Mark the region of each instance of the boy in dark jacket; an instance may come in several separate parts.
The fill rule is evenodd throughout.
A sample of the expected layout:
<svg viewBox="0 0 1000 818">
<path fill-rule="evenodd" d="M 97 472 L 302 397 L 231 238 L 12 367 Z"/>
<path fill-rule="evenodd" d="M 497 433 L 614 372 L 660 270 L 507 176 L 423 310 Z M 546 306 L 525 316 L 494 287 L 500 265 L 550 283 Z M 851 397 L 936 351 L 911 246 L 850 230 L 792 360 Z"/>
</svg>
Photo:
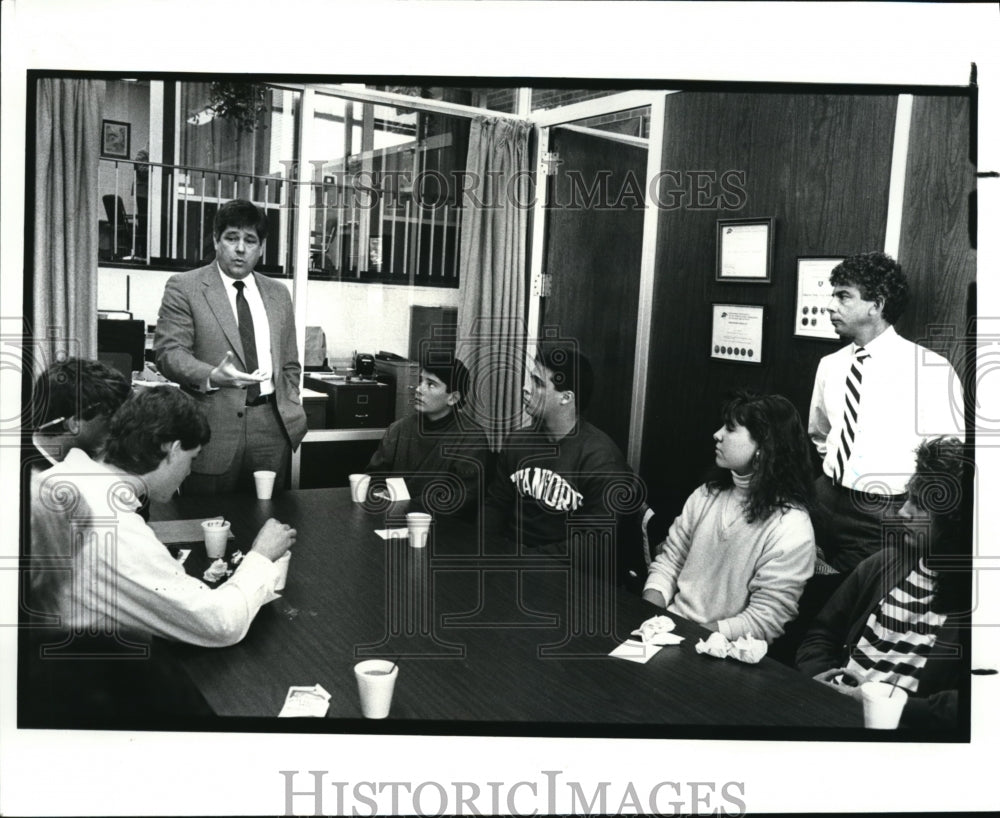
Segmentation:
<svg viewBox="0 0 1000 818">
<path fill-rule="evenodd" d="M 405 477 L 411 496 L 430 510 L 438 513 L 475 512 L 481 505 L 492 465 L 485 432 L 461 411 L 471 388 L 469 372 L 464 364 L 449 351 L 431 350 L 422 358 L 419 381 L 414 394 L 414 413 L 394 422 L 389 428 L 366 468 L 377 488 L 389 476 Z"/>
</svg>

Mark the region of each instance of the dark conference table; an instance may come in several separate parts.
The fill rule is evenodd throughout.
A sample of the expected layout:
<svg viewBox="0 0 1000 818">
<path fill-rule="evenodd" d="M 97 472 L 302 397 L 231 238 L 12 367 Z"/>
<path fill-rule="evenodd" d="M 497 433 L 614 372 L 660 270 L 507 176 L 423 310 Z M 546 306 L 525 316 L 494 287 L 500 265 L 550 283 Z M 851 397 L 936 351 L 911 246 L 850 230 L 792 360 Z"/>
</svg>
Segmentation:
<svg viewBox="0 0 1000 818">
<path fill-rule="evenodd" d="M 831 737 L 862 725 L 861 705 L 766 657 L 757 666 L 698 654 L 694 644 L 709 633 L 705 628 L 672 615 L 683 644 L 664 647 L 644 665 L 606 655 L 646 619 L 664 611 L 635 596 L 573 569 L 569 558 L 542 558 L 480 549 L 480 536 L 474 525 L 436 516 L 427 548 L 415 549 L 404 539 L 382 540 L 374 530 L 405 526 L 405 503 L 372 508 L 353 503 L 348 488 L 288 491 L 267 502 L 244 496 L 181 498 L 153 509 L 153 520 L 202 518 L 222 514 L 232 522 L 232 547 L 248 550 L 259 527 L 271 515 L 298 530 L 283 597 L 262 608 L 242 643 L 222 650 L 171 644 L 171 651 L 218 716 L 272 718 L 281 710 L 289 686 L 319 684 L 332 695 L 327 719 L 275 720 L 270 729 L 323 729 L 327 731 L 432 732 L 435 722 L 448 731 L 525 735 L 647 735 L 804 738 Z M 397 659 L 400 668 L 388 721 L 362 720 L 353 666 L 364 658 Z"/>
</svg>

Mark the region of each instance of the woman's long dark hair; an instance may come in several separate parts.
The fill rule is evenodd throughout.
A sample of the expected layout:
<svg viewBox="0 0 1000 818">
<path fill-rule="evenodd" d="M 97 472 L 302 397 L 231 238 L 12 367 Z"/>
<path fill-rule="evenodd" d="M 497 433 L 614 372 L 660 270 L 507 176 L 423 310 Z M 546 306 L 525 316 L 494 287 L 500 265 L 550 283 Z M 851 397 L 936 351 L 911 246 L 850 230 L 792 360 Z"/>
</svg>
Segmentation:
<svg viewBox="0 0 1000 818">
<path fill-rule="evenodd" d="M 723 406 L 723 422 L 729 427 L 740 425 L 746 428 L 759 448 L 750 482 L 745 508 L 745 519 L 751 523 L 768 519 L 774 511 L 796 507 L 811 510 L 814 500 L 809 444 L 798 412 L 789 400 L 779 395 L 760 395 L 741 390 Z M 733 486 L 732 473 L 726 469 L 714 468 L 707 481 L 708 489 L 717 492 Z"/>
</svg>

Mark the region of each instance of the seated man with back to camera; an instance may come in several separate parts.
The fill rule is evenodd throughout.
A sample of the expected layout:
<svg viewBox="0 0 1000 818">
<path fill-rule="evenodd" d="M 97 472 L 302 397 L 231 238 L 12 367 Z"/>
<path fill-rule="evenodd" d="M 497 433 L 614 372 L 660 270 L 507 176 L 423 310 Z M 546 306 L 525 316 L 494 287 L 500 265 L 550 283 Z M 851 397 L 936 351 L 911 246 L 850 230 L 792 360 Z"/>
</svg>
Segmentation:
<svg viewBox="0 0 1000 818">
<path fill-rule="evenodd" d="M 844 694 L 858 699 L 862 682 L 872 681 L 892 682 L 909 694 L 900 721 L 901 727 L 956 728 L 960 690 L 967 657 L 971 589 L 968 508 L 961 491 L 969 486 L 965 471 L 969 465 L 958 438 L 938 438 L 923 442 L 917 449 L 915 474 L 909 479 L 907 500 L 898 512 L 899 528 L 904 529 L 893 545 L 863 560 L 838 588 L 807 631 L 796 656 L 797 668 Z"/>
<path fill-rule="evenodd" d="M 175 388 L 163 387 L 143 391 L 124 403 L 111 420 L 105 462 L 97 463 L 80 449 L 73 449 L 63 461 L 43 474 L 32 508 L 32 557 L 31 597 L 33 610 L 59 614 L 63 626 L 78 631 L 126 632 L 158 636 L 208 647 L 232 645 L 244 637 L 259 608 L 272 597 L 278 572 L 273 563 L 295 542 L 295 530 L 270 518 L 262 527 L 251 548 L 228 581 L 214 589 L 188 575 L 137 513 L 139 495 L 161 502 L 169 501 L 189 472 L 191 464 L 211 435 L 207 422 L 196 401 Z M 69 564 L 70 579 L 50 567 Z"/>
<path fill-rule="evenodd" d="M 365 469 L 373 478 L 372 490 L 377 490 L 387 476 L 402 476 L 407 483 L 410 494 L 423 505 L 436 511 L 474 513 L 481 505 L 489 475 L 489 448 L 485 432 L 461 410 L 469 394 L 471 380 L 467 368 L 452 352 L 430 350 L 422 357 L 418 383 L 414 395 L 414 413 L 396 421 L 390 426 Z"/>
<path fill-rule="evenodd" d="M 540 345 L 522 398 L 532 425 L 509 434 L 498 456 L 494 478 L 489 489 L 484 517 L 486 537 L 515 541 L 527 551 L 556 555 L 566 555 L 570 521 L 576 520 L 601 525 L 617 526 L 620 510 L 612 506 L 619 497 L 637 498 L 637 480 L 618 447 L 608 435 L 582 418 L 593 388 L 594 375 L 589 360 L 570 344 L 547 343 Z"/>
<path fill-rule="evenodd" d="M 39 464 L 44 468 L 62 461 L 71 449 L 78 448 L 96 461 L 103 458 L 110 418 L 128 397 L 131 391 L 131 385 L 122 374 L 98 361 L 74 358 L 68 358 L 52 364 L 34 382 L 29 414 L 35 448 L 45 460 Z"/>
</svg>

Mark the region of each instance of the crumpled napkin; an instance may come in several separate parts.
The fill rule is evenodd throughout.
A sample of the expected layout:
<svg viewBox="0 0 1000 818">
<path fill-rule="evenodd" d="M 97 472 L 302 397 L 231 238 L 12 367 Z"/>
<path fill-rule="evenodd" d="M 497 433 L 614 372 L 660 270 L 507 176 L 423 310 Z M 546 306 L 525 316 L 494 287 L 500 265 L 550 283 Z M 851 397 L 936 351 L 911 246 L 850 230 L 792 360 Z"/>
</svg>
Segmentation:
<svg viewBox="0 0 1000 818">
<path fill-rule="evenodd" d="M 679 644 L 684 638 L 672 633 L 676 623 L 669 617 L 664 615 L 657 615 L 643 622 L 637 629 L 632 631 L 631 635 L 639 636 L 644 643 L 661 646 Z"/>
<path fill-rule="evenodd" d="M 763 658 L 767 651 L 767 643 L 763 640 L 758 639 L 745 635 L 732 642 L 719 632 L 713 632 L 707 640 L 699 640 L 695 647 L 697 653 L 706 653 L 717 658 L 733 658 L 746 663 L 756 664 Z"/>
<path fill-rule="evenodd" d="M 216 582 L 228 574 L 228 567 L 224 559 L 218 558 L 208 566 L 203 575 L 204 582 Z"/>
</svg>

